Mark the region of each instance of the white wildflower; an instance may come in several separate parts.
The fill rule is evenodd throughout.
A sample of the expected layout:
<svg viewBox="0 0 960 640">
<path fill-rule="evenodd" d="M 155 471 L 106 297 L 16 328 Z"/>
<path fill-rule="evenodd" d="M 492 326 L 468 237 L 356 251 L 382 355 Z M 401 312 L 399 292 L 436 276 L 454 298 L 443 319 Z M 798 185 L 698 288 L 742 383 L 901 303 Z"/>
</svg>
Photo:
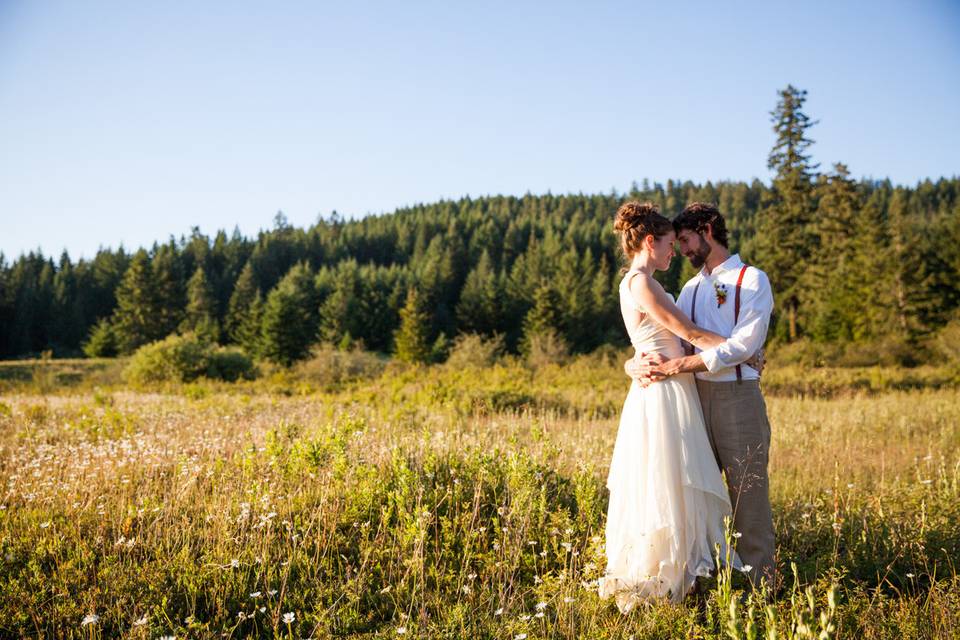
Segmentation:
<svg viewBox="0 0 960 640">
<path fill-rule="evenodd" d="M 407 630 L 405 626 L 401 626 L 396 629 L 396 633 L 399 635 L 402 635 L 406 634 Z"/>
<path fill-rule="evenodd" d="M 148 622 L 148 617 L 149 616 L 145 615 L 140 618 L 136 620 L 133 622 L 133 626 L 137 627 L 146 625 Z"/>
<path fill-rule="evenodd" d="M 254 591 L 256 592 L 252 592 L 248 595 L 252 598 L 257 598 L 261 596 L 261 592 L 259 591 Z"/>
<path fill-rule="evenodd" d="M 96 614 L 87 614 L 81 622 L 81 626 L 86 626 L 92 624 L 96 624 L 99 620 L 99 616 Z"/>
<path fill-rule="evenodd" d="M 294 622 L 295 616 L 294 612 L 283 613 L 283 622 L 288 625 Z"/>
<path fill-rule="evenodd" d="M 502 607 L 498 608 L 497 608 L 494 613 L 495 616 L 499 616 L 503 614 L 503 610 L 504 611 Z"/>
<path fill-rule="evenodd" d="M 546 602 L 541 601 L 541 602 L 536 603 L 535 607 L 537 611 L 541 611 L 547 608 L 547 606 L 548 606 Z"/>
</svg>

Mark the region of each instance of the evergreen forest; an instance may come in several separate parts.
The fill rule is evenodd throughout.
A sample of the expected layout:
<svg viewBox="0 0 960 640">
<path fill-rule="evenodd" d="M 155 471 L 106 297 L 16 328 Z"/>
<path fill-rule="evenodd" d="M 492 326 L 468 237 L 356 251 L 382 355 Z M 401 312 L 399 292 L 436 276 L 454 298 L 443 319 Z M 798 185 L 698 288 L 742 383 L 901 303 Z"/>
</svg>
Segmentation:
<svg viewBox="0 0 960 640">
<path fill-rule="evenodd" d="M 776 349 L 792 344 L 839 345 L 860 350 L 864 360 L 891 358 L 904 365 L 938 357 L 934 346 L 957 323 L 960 289 L 960 178 L 945 177 L 904 187 L 885 180 L 854 180 L 856 169 L 836 160 L 824 168 L 815 160 L 811 130 L 816 124 L 804 111 L 805 92 L 790 86 L 782 90 L 770 115 L 774 137 L 767 164 L 774 176 L 771 182 L 638 182 L 624 193 L 468 197 L 402 208 L 392 213 L 348 220 L 333 212 L 306 229 L 291 226 L 282 213 L 254 238 L 220 231 L 209 237 L 198 229 L 144 249 L 102 248 L 94 257 L 75 261 L 65 252 L 58 258 L 33 251 L 12 260 L 0 254 L 0 358 L 26 358 L 50 351 L 56 357 L 125 355 L 174 333 L 193 333 L 213 343 L 238 345 L 250 356 L 288 365 L 306 356 L 312 345 L 323 341 L 343 348 L 360 347 L 414 361 L 442 360 L 449 344 L 461 334 L 500 335 L 508 351 L 525 351 L 535 337 L 547 335 L 567 353 L 589 352 L 603 345 L 627 346 L 616 293 L 623 263 L 611 225 L 619 204 L 630 199 L 656 202 L 670 218 L 691 201 L 716 202 L 728 221 L 731 250 L 769 273 L 777 307 L 768 342 Z M 660 281 L 674 294 L 694 270 L 679 255 Z"/>
</svg>

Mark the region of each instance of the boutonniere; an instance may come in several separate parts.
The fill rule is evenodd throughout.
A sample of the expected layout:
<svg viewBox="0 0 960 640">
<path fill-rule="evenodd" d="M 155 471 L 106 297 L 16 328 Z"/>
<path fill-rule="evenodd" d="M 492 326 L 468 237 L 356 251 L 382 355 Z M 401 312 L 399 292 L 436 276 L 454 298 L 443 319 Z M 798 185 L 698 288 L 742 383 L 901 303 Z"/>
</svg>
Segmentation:
<svg viewBox="0 0 960 640">
<path fill-rule="evenodd" d="M 720 281 L 714 281 L 714 286 L 717 303 L 718 308 L 726 302 L 727 296 L 727 289 L 726 285 L 719 282 Z"/>
</svg>

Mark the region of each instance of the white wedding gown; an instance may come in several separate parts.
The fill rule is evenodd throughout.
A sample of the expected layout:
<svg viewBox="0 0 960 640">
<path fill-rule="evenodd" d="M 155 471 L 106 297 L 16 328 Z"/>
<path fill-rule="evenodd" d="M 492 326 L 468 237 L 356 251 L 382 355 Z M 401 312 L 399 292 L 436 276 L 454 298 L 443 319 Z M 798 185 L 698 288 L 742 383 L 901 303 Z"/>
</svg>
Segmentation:
<svg viewBox="0 0 960 640">
<path fill-rule="evenodd" d="M 620 611 L 626 613 L 640 601 L 666 597 L 678 603 L 692 587 L 696 576 L 708 576 L 714 567 L 715 544 L 721 544 L 721 559 L 726 557 L 723 518 L 731 514 L 730 499 L 708 439 L 693 374 L 679 374 L 643 388 L 634 380 L 624 403 L 607 481 L 610 497 L 607 517 L 605 547 L 607 565 L 604 577 L 599 579 L 599 595 L 603 598 L 613 596 Z M 629 271 L 619 285 L 621 304 L 631 343 L 638 352 L 658 352 L 669 358 L 683 356 L 681 341 L 641 309 L 628 288 L 628 279 L 637 272 Z M 733 566 L 741 568 L 740 560 L 733 553 Z M 633 309 L 641 313 L 638 324 Z"/>
</svg>

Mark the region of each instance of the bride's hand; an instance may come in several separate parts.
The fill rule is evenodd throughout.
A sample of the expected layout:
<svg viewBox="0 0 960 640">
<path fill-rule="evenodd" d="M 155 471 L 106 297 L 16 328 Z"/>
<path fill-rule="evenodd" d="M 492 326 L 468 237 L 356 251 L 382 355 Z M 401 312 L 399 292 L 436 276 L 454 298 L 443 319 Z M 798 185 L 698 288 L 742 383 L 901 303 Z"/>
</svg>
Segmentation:
<svg viewBox="0 0 960 640">
<path fill-rule="evenodd" d="M 640 363 L 638 362 L 638 358 L 645 355 L 641 353 L 634 357 L 627 360 L 624 364 L 624 372 L 630 377 L 636 380 L 640 381 L 642 377 L 642 371 Z"/>
<path fill-rule="evenodd" d="M 765 351 L 762 347 L 744 363 L 756 370 L 758 374 L 762 374 L 764 368 L 766 363 L 765 356 Z"/>
<path fill-rule="evenodd" d="M 665 377 L 658 367 L 666 362 L 667 358 L 661 354 L 656 353 L 650 354 L 641 352 L 631 359 L 625 362 L 624 369 L 627 375 L 636 380 L 643 388 L 650 384 Z"/>
</svg>

